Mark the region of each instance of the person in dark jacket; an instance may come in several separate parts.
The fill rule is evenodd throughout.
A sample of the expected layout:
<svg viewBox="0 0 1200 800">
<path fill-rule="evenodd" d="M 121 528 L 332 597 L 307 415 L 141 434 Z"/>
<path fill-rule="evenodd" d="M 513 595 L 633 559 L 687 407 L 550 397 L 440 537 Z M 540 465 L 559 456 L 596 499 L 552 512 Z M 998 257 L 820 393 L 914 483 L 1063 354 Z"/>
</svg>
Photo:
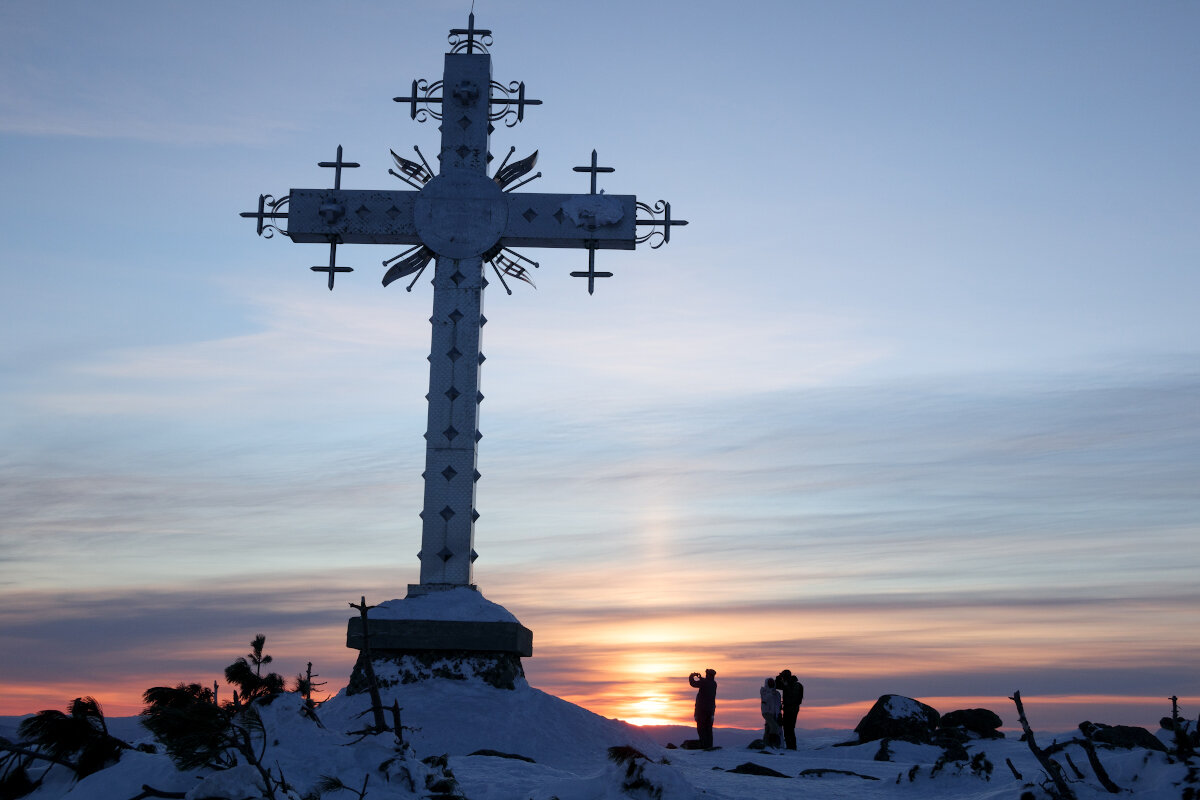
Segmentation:
<svg viewBox="0 0 1200 800">
<path fill-rule="evenodd" d="M 784 669 L 776 679 L 776 688 L 781 692 L 783 722 L 782 726 L 787 749 L 796 750 L 796 738 L 795 729 L 799 708 L 803 701 L 804 690 L 803 685 L 788 669 Z"/>
<path fill-rule="evenodd" d="M 705 749 L 713 748 L 713 735 L 712 731 L 715 715 L 715 697 L 717 686 L 715 679 L 716 671 L 710 668 L 706 670 L 705 676 L 701 677 L 698 672 L 691 673 L 689 677 L 690 685 L 698 689 L 695 701 L 694 717 L 700 746 Z"/>
</svg>

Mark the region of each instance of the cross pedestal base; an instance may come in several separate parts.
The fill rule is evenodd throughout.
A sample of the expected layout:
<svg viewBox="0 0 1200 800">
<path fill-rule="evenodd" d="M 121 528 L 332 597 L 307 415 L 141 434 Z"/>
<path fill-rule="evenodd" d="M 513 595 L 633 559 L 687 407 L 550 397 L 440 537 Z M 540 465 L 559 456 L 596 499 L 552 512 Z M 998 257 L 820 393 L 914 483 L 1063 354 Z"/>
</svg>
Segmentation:
<svg viewBox="0 0 1200 800">
<path fill-rule="evenodd" d="M 407 599 L 386 601 L 368 611 L 366 637 L 362 616 L 348 619 L 347 646 L 360 651 L 348 689 L 348 695 L 366 691 L 365 660 L 368 650 L 379 687 L 411 683 L 432 678 L 468 679 L 477 678 L 498 688 L 515 689 L 515 681 L 524 676 L 520 657 L 532 657 L 532 632 L 501 606 L 486 600 L 473 586 L 416 585 L 410 587 Z"/>
<path fill-rule="evenodd" d="M 381 620 L 371 619 L 369 623 L 370 650 L 374 653 L 393 652 L 430 651 L 500 652 L 528 657 L 532 656 L 532 632 L 517 622 L 454 620 Z M 347 648 L 363 650 L 362 618 L 352 618 L 348 621 Z"/>
<path fill-rule="evenodd" d="M 424 650 L 401 652 L 373 652 L 370 656 L 378 687 L 382 690 L 401 684 L 410 684 L 437 678 L 456 680 L 478 680 L 498 689 L 515 690 L 517 681 L 525 678 L 520 656 L 513 653 L 486 653 L 466 651 Z M 369 688 L 365 664 L 366 655 L 360 652 L 347 686 L 347 695 L 367 694 Z"/>
</svg>

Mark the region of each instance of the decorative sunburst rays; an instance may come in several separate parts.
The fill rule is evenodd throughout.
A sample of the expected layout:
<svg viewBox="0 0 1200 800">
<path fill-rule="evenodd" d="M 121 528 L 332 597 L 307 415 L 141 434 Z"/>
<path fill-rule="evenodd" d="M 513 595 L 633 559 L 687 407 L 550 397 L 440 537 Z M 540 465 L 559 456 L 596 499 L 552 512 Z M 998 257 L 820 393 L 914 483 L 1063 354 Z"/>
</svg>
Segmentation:
<svg viewBox="0 0 1200 800">
<path fill-rule="evenodd" d="M 415 275 L 405 290 L 410 292 L 436 254 L 426 245 L 416 245 L 381 263 L 388 268 L 382 280 L 384 287 L 401 278 Z M 507 247 L 499 245 L 483 255 L 483 260 L 489 264 L 509 295 L 513 293 L 504 277 L 506 275 L 536 287 L 526 266 L 539 267 L 539 263 Z M 523 180 L 519 180 L 532 171 L 539 155 L 536 149 L 530 156 L 508 164 L 515 150 L 513 146 L 493 176 L 493 180 L 504 192 L 509 192 L 543 176 L 539 172 Z M 390 174 L 419 190 L 435 176 L 432 169 L 418 147 L 413 147 L 421 162 L 413 161 L 390 151 L 398 171 L 389 168 Z"/>
</svg>

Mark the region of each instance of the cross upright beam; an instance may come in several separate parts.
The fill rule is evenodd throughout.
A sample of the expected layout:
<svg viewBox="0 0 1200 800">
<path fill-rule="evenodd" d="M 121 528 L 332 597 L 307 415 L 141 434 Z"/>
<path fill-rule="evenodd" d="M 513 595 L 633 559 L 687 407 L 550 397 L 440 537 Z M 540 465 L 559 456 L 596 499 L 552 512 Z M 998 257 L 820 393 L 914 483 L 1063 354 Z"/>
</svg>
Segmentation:
<svg viewBox="0 0 1200 800">
<path fill-rule="evenodd" d="M 473 584 L 474 526 L 479 515 L 475 507 L 479 432 L 480 374 L 484 359 L 481 347 L 483 317 L 483 252 L 491 245 L 486 234 L 503 222 L 503 210 L 476 198 L 487 188 L 488 132 L 488 95 L 491 78 L 490 55 L 469 51 L 445 55 L 444 83 L 452 99 L 442 126 L 439 175 L 430 181 L 414 201 L 414 223 L 427 246 L 432 238 L 436 255 L 430 365 L 420 560 L 420 585 L 427 588 Z"/>
</svg>

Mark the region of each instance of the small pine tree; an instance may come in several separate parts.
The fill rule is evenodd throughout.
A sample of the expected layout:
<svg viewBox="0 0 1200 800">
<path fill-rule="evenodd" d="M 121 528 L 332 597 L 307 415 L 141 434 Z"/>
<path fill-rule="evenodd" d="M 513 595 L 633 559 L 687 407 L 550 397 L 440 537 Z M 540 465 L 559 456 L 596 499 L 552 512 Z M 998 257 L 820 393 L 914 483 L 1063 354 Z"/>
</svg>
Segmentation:
<svg viewBox="0 0 1200 800">
<path fill-rule="evenodd" d="M 232 742 L 230 711 L 217 705 L 212 690 L 195 683 L 187 684 L 180 683 L 175 687 L 153 687 L 144 693 L 145 708 L 140 715 L 143 724 L 165 747 L 168 754 L 180 769 L 190 769 L 202 767 L 227 768 L 234 763 L 229 752 Z"/>
<path fill-rule="evenodd" d="M 166 747 L 168 754 L 180 769 L 202 768 L 227 769 L 242 761 L 256 769 L 261 776 L 268 800 L 277 800 L 276 789 L 286 789 L 281 774 L 278 778 L 261 762 L 266 743 L 266 734 L 262 720 L 253 704 L 240 707 L 233 703 L 221 707 L 216 704 L 212 691 L 195 683 L 190 685 L 180 684 L 175 687 L 154 687 L 144 694 L 147 705 L 141 715 L 144 725 Z"/>
<path fill-rule="evenodd" d="M 258 634 L 251 643 L 252 652 L 246 656 L 255 666 L 255 675 L 261 677 L 261 669 L 263 665 L 271 663 L 272 657 L 263 653 L 265 642 L 265 634 Z"/>
<path fill-rule="evenodd" d="M 273 672 L 262 675 L 262 666 L 272 662 L 272 657 L 264 653 L 265 635 L 259 633 L 251 643 L 252 651 L 247 656 L 241 657 L 224 669 L 224 674 L 227 682 L 237 687 L 238 691 L 235 695 L 234 706 L 251 703 L 257 700 L 269 701 L 284 691 L 285 682 L 282 676 Z"/>
<path fill-rule="evenodd" d="M 327 683 L 314 680 L 320 676 L 312 671 L 312 662 L 308 662 L 305 674 L 297 674 L 294 686 L 292 690 L 302 696 L 305 702 L 305 706 L 309 711 L 313 711 L 319 703 L 313 697 L 314 692 Z"/>
<path fill-rule="evenodd" d="M 44 710 L 23 721 L 18 728 L 18 735 L 51 758 L 72 767 L 78 777 L 85 777 L 119 760 L 122 750 L 131 749 L 130 745 L 110 735 L 99 703 L 92 696 L 72 700 L 66 713 L 56 710 Z"/>
</svg>

